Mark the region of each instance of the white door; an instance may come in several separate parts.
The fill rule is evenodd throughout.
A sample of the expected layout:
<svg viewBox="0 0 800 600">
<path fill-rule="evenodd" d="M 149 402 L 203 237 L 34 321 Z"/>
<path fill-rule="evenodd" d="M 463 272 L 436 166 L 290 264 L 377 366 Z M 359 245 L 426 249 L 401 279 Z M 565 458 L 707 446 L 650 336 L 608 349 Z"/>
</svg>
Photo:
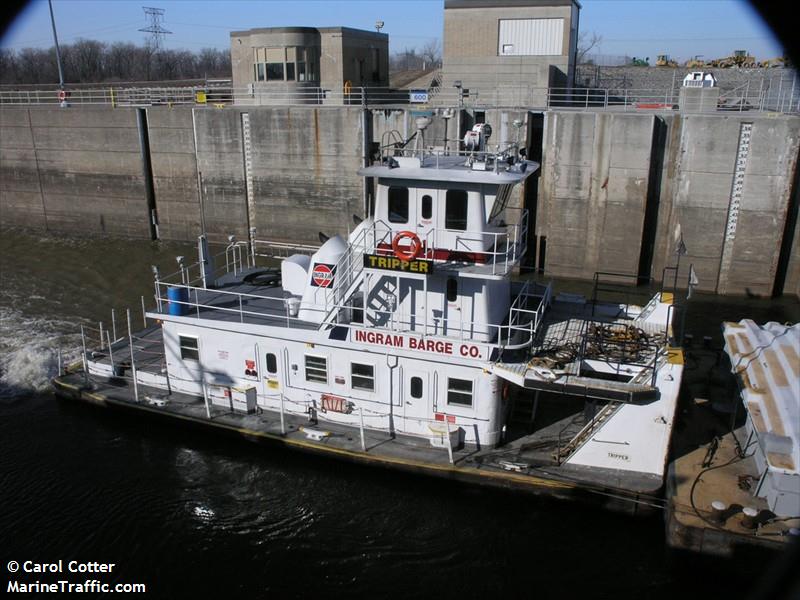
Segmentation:
<svg viewBox="0 0 800 600">
<path fill-rule="evenodd" d="M 262 377 L 262 392 L 263 396 L 259 399 L 264 404 L 269 403 L 274 407 L 276 401 L 283 392 L 283 383 L 280 373 L 280 353 L 277 348 L 273 348 L 268 346 L 260 346 L 260 354 Z"/>
</svg>

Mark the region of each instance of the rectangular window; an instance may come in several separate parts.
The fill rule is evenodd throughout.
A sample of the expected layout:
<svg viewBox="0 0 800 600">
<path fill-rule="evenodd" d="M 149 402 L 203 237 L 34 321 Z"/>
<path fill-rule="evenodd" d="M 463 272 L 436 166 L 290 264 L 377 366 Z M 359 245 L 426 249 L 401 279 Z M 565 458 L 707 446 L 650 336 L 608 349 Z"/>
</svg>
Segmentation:
<svg viewBox="0 0 800 600">
<path fill-rule="evenodd" d="M 458 379 L 454 378 L 448 378 L 447 401 L 447 405 L 472 406 L 473 382 L 469 380 Z"/>
<path fill-rule="evenodd" d="M 307 77 L 306 68 L 306 62 L 297 62 L 297 81 L 306 81 Z"/>
<path fill-rule="evenodd" d="M 562 55 L 564 32 L 564 18 L 541 18 L 539 19 L 499 19 L 498 56 L 539 56 Z"/>
<path fill-rule="evenodd" d="M 305 355 L 305 377 L 307 381 L 312 382 L 327 383 L 327 359 L 324 357 Z"/>
<path fill-rule="evenodd" d="M 466 190 L 448 190 L 446 194 L 446 200 L 445 229 L 454 230 L 466 231 L 467 227 L 467 213 L 468 199 Z"/>
<path fill-rule="evenodd" d="M 357 389 L 369 391 L 375 391 L 374 369 L 373 365 L 355 363 L 351 363 L 351 386 L 353 389 Z"/>
<path fill-rule="evenodd" d="M 179 336 L 179 342 L 181 358 L 198 361 L 199 359 L 199 352 L 198 337 Z"/>
<path fill-rule="evenodd" d="M 265 79 L 265 67 L 264 63 L 260 63 L 256 64 L 256 80 L 259 81 L 264 81 Z"/>
<path fill-rule="evenodd" d="M 402 187 L 391 186 L 388 191 L 388 220 L 392 223 L 408 223 L 409 215 L 409 204 L 408 199 L 409 195 L 408 188 Z"/>
<path fill-rule="evenodd" d="M 266 67 L 267 81 L 281 80 L 280 81 L 284 80 L 284 63 L 267 63 Z"/>
<path fill-rule="evenodd" d="M 380 53 L 379 49 L 375 48 L 372 51 L 372 80 L 376 83 L 380 82 Z"/>
<path fill-rule="evenodd" d="M 286 66 L 286 79 L 289 81 L 294 81 L 295 79 L 295 64 L 293 63 L 287 63 Z"/>
</svg>

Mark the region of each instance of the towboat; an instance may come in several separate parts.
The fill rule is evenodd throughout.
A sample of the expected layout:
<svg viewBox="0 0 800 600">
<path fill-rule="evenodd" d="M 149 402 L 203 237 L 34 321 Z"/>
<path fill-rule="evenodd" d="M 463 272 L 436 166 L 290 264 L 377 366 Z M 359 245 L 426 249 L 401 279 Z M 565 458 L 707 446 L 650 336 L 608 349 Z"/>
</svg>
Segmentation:
<svg viewBox="0 0 800 600">
<path fill-rule="evenodd" d="M 212 257 L 205 235 L 199 236 L 197 261 L 189 265 L 181 256 L 177 273 L 163 277 L 154 267 L 154 293 L 149 308 L 143 300 L 143 329 L 116 327 L 83 332 L 82 360 L 60 372 L 53 382 L 59 395 L 129 412 L 143 412 L 234 432 L 306 452 L 475 483 L 568 495 L 576 491 L 643 500 L 662 490 L 683 367 L 682 351 L 671 346 L 674 294 L 663 290 L 639 303 L 604 299 L 601 293 L 628 280 L 617 274 L 596 275 L 592 297 L 554 292 L 551 284 L 518 275 L 529 241 L 528 212 L 519 207 L 520 187 L 540 168 L 515 144 L 489 149 L 490 126 L 479 123 L 463 139 L 464 150 L 409 148 L 407 142 L 388 144 L 359 173 L 374 185 L 374 209 L 347 234 L 321 238 L 321 246 L 299 246 L 258 239 L 253 230 L 247 242 L 230 238 L 225 250 Z"/>
</svg>

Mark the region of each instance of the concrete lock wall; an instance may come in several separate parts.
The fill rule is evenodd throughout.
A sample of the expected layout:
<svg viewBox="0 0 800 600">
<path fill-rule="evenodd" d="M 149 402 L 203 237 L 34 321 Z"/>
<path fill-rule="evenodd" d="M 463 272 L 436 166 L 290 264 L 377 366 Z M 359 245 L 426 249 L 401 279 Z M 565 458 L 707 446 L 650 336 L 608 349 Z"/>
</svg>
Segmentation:
<svg viewBox="0 0 800 600">
<path fill-rule="evenodd" d="M 147 109 L 150 154 L 158 220 L 158 238 L 168 240 L 192 240 L 198 235 L 201 229 L 200 206 L 198 192 L 198 175 L 192 109 L 186 108 L 151 107 Z"/>
<path fill-rule="evenodd" d="M 42 108 L 4 108 L 0 113 L 0 157 L 0 207 L 3 223 L 83 235 L 104 234 L 149 238 L 149 218 L 140 148 L 136 109 L 112 109 L 91 107 L 78 110 L 57 110 Z"/>
<path fill-rule="evenodd" d="M 637 273 L 642 240 L 649 177 L 654 120 L 653 115 L 548 112 L 545 121 L 544 156 L 540 187 L 541 207 L 537 216 L 537 236 L 546 238 L 545 270 L 562 277 L 591 278 L 596 271 Z"/>
<path fill-rule="evenodd" d="M 396 129 L 407 135 L 414 132 L 414 117 L 406 107 L 374 111 L 365 121 L 358 107 L 126 108 L 3 108 L 0 112 L 0 223 L 78 235 L 111 235 L 178 240 L 195 240 L 203 219 L 212 241 L 224 242 L 230 233 L 246 240 L 249 227 L 256 227 L 260 239 L 316 243 L 318 232 L 346 234 L 352 227 L 352 214 L 364 215 L 365 182 L 355 172 L 363 164 L 364 143 L 380 144 L 383 131 Z M 515 196 L 513 205 L 526 205 L 536 228 L 528 251 L 550 276 L 591 279 L 596 271 L 626 272 L 660 280 L 663 267 L 675 264 L 675 230 L 679 223 L 688 254 L 681 259 L 680 283 L 684 284 L 693 263 L 702 289 L 719 293 L 768 295 L 776 291 L 800 295 L 800 228 L 797 224 L 799 117 L 764 114 L 698 115 L 563 111 L 544 112 L 541 177 L 528 179 L 528 191 Z M 519 131 L 524 141 L 532 113 L 499 109 L 483 111 L 485 120 L 493 125 L 492 145 L 514 139 L 513 119 L 528 121 Z M 425 136 L 425 146 L 440 145 L 444 134 L 442 117 L 436 115 Z M 460 130 L 467 129 L 478 115 L 463 110 Z M 743 124 L 750 130 L 746 156 L 741 157 Z M 457 118 L 450 120 L 449 137 L 457 137 Z M 732 196 L 736 176 L 742 191 L 734 203 Z M 157 214 L 157 230 L 150 227 L 151 209 Z"/>
<path fill-rule="evenodd" d="M 659 115 L 551 112 L 546 115 L 537 235 L 546 237 L 545 270 L 553 275 L 589 279 L 595 271 L 618 271 L 661 279 L 663 267 L 675 265 L 676 233 L 678 225 L 688 254 L 681 258 L 680 284 L 686 285 L 689 265 L 693 263 L 700 281 L 699 289 L 724 294 L 770 295 L 783 275 L 779 264 L 782 253 L 787 255 L 785 292 L 796 293 L 800 271 L 796 239 L 792 242 L 794 214 L 789 214 L 796 185 L 800 118 L 770 115 Z M 742 155 L 741 138 L 744 125 L 750 129 L 746 152 Z M 735 182 L 741 188 L 738 201 L 733 198 Z M 740 171 L 736 182 L 737 161 Z"/>
</svg>

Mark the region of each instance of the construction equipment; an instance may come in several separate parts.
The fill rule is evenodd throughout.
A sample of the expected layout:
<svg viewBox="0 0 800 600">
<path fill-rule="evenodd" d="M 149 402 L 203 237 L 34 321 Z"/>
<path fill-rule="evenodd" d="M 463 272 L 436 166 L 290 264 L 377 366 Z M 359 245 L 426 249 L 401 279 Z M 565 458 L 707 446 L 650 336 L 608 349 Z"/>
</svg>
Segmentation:
<svg viewBox="0 0 800 600">
<path fill-rule="evenodd" d="M 678 63 L 667 55 L 657 55 L 656 66 L 665 67 L 678 67 Z"/>
<path fill-rule="evenodd" d="M 701 57 L 703 55 L 696 55 L 692 58 L 685 62 L 684 67 L 691 69 L 700 69 L 706 66 L 706 61 L 702 60 Z"/>
<path fill-rule="evenodd" d="M 768 59 L 764 61 L 760 62 L 758 66 L 762 68 L 787 67 L 791 66 L 789 59 L 785 56 L 780 57 L 776 57 Z"/>
<path fill-rule="evenodd" d="M 758 66 L 756 59 L 745 50 L 735 50 L 731 56 L 713 60 L 708 63 L 709 67 L 728 68 L 734 67 L 743 68 L 754 68 Z"/>
<path fill-rule="evenodd" d="M 649 59 L 649 57 L 643 59 L 635 57 L 632 57 L 630 65 L 633 66 L 640 66 L 645 67 L 650 66 Z"/>
</svg>

